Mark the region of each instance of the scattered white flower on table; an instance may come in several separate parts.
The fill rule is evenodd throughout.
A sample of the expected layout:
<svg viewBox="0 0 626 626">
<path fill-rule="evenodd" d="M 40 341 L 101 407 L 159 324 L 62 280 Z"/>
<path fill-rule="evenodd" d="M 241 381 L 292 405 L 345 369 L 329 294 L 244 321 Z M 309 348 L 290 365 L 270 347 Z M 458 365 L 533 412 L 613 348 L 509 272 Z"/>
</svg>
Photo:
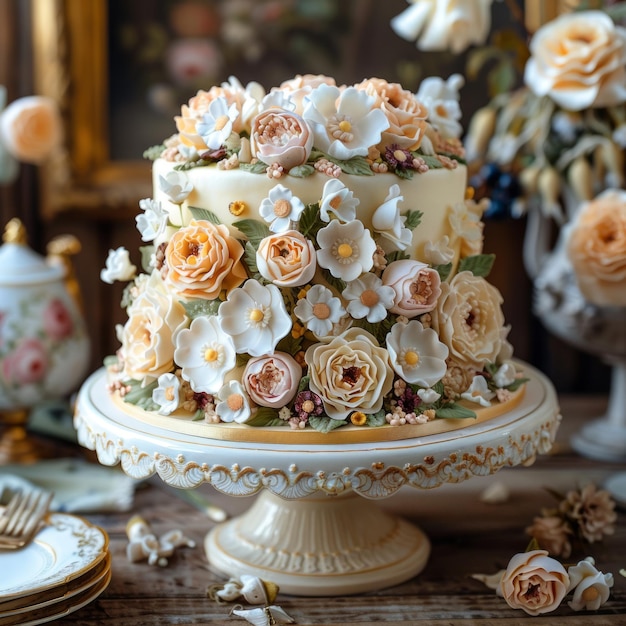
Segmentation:
<svg viewBox="0 0 626 626">
<path fill-rule="evenodd" d="M 397 374 L 409 383 L 414 383 L 424 387 L 429 387 L 439 381 L 446 373 L 446 360 L 449 352 L 447 346 L 440 342 L 436 332 L 429 328 L 425 328 L 418 320 L 412 320 L 405 324 L 395 324 L 387 335 L 386 340 L 390 361 Z"/>
<path fill-rule="evenodd" d="M 203 114 L 202 118 L 196 125 L 197 132 L 209 149 L 214 150 L 218 150 L 225 142 L 229 137 L 233 131 L 233 122 L 238 119 L 239 113 L 235 103 L 229 104 L 225 97 L 221 96 L 211 102 L 207 111 Z"/>
<path fill-rule="evenodd" d="M 326 182 L 324 186 L 320 203 L 320 219 L 325 222 L 329 222 L 331 218 L 331 213 L 343 222 L 352 222 L 356 217 L 356 208 L 360 202 L 358 198 L 354 197 L 353 192 L 349 189 L 339 179 L 332 178 Z"/>
<path fill-rule="evenodd" d="M 517 372 L 516 368 L 514 364 L 510 362 L 506 362 L 501 365 L 495 373 L 493 377 L 494 382 L 498 388 L 502 388 L 506 387 L 510 385 L 515 381 L 517 376 Z"/>
<path fill-rule="evenodd" d="M 238 380 L 231 380 L 224 385 L 219 391 L 217 395 L 218 402 L 216 406 L 216 411 L 222 422 L 230 422 L 245 423 L 249 418 L 251 414 L 250 402 L 242 385 Z"/>
<path fill-rule="evenodd" d="M 259 207 L 259 212 L 265 221 L 269 223 L 269 227 L 272 232 L 279 233 L 287 231 L 291 228 L 291 222 L 297 222 L 300 218 L 305 206 L 301 200 L 292 194 L 291 190 L 279 184 L 270 190 L 267 198 L 263 199 Z"/>
<path fill-rule="evenodd" d="M 382 280 L 374 274 L 368 272 L 363 274 L 358 278 L 348 283 L 342 294 L 348 303 L 346 308 L 348 313 L 356 319 L 366 318 L 369 323 L 379 323 L 387 317 L 387 310 L 393 306 L 395 293 L 392 287 L 383 285 Z"/>
<path fill-rule="evenodd" d="M 610 593 L 610 589 L 614 583 L 613 575 L 611 573 L 605 574 L 597 570 L 595 566 L 595 560 L 591 557 L 587 557 L 576 565 L 568 568 L 568 574 L 570 578 L 570 584 L 568 592 L 573 591 L 572 601 L 568 601 L 568 606 L 576 611 L 587 610 L 592 611 L 596 611 L 608 600 Z"/>
<path fill-rule="evenodd" d="M 340 299 L 334 296 L 332 291 L 323 285 L 317 284 L 309 289 L 305 297 L 300 299 L 294 308 L 294 312 L 298 319 L 302 321 L 310 331 L 320 338 L 328 336 L 331 332 L 334 325 L 339 323 L 342 318 L 346 315 L 346 311 L 343 306 Z"/>
<path fill-rule="evenodd" d="M 416 97 L 428 110 L 428 119 L 435 129 L 445 138 L 460 138 L 462 131 L 462 126 L 460 122 L 462 114 L 459 102 L 460 98 L 459 91 L 464 83 L 464 78 L 459 74 L 453 74 L 445 81 L 439 77 L 428 77 L 421 82 Z"/>
<path fill-rule="evenodd" d="M 100 277 L 104 283 L 112 284 L 116 281 L 130 281 L 135 277 L 137 269 L 130 261 L 129 251 L 125 247 L 121 246 L 117 248 L 109 250 L 105 268 L 101 270 Z"/>
<path fill-rule="evenodd" d="M 342 279 L 347 282 L 354 280 L 362 273 L 370 271 L 373 267 L 374 257 L 377 247 L 370 233 L 358 219 L 349 223 L 343 224 L 333 219 L 328 225 L 318 231 L 317 238 L 320 248 L 317 253 L 319 265 L 329 270 L 334 277 Z"/>
<path fill-rule="evenodd" d="M 479 404 L 484 407 L 491 406 L 491 400 L 495 397 L 496 393 L 489 389 L 486 379 L 481 375 L 476 375 L 473 379 L 469 389 L 465 392 L 461 394 L 462 398 Z"/>
<path fill-rule="evenodd" d="M 399 250 L 404 251 L 412 243 L 412 231 L 404 226 L 406 220 L 406 216 L 401 216 L 398 204 L 404 200 L 400 192 L 400 188 L 396 183 L 390 187 L 389 192 L 383 203 L 374 212 L 372 216 L 372 225 L 374 229 L 381 237 L 379 243 L 386 253 Z"/>
<path fill-rule="evenodd" d="M 445 265 L 452 262 L 454 255 L 454 250 L 449 246 L 450 240 L 449 235 L 444 235 L 441 239 L 436 242 L 429 241 L 424 244 L 424 258 L 426 262 L 432 265 Z"/>
<path fill-rule="evenodd" d="M 126 552 L 128 560 L 135 562 L 146 559 L 150 565 L 158 565 L 163 567 L 168 565 L 168 559 L 178 547 L 195 547 L 195 542 L 185 536 L 181 530 L 175 529 L 167 532 L 157 539 L 149 524 L 139 516 L 133 516 L 126 525 L 126 531 L 129 541 Z"/>
<path fill-rule="evenodd" d="M 180 399 L 180 380 L 175 374 L 167 373 L 158 377 L 158 387 L 153 390 L 152 399 L 159 407 L 157 412 L 162 415 L 169 415 L 178 408 Z"/>
<path fill-rule="evenodd" d="M 273 285 L 264 286 L 256 280 L 248 279 L 242 287 L 231 290 L 226 301 L 221 304 L 218 313 L 222 329 L 231 336 L 238 353 L 247 353 L 252 356 L 260 356 L 272 353 L 279 341 L 291 331 L 292 322 L 279 289 Z"/>
<path fill-rule="evenodd" d="M 364 91 L 351 87 L 342 90 L 335 86 L 323 84 L 312 91 L 303 113 L 303 118 L 313 126 L 315 139 L 314 145 L 331 156 L 341 160 L 348 160 L 356 156 L 367 156 L 370 147 L 377 145 L 381 141 L 382 133 L 390 126 L 385 113 L 380 109 L 374 108 L 375 98 Z"/>
<path fill-rule="evenodd" d="M 225 332 L 217 316 L 199 316 L 194 319 L 188 329 L 181 329 L 176 338 L 176 347 L 174 355 L 175 362 L 182 368 L 182 376 L 184 380 L 188 381 L 195 392 L 216 393 L 221 389 L 225 375 L 235 367 L 236 361 L 235 346 L 231 337 Z"/>
<path fill-rule="evenodd" d="M 437 401 L 441 396 L 441 394 L 430 388 L 420 388 L 417 392 L 418 397 L 422 400 L 423 403 L 427 404 L 431 404 Z"/>
<path fill-rule="evenodd" d="M 510 498 L 510 489 L 502 482 L 495 482 L 486 488 L 480 495 L 480 501 L 489 504 L 498 504 L 507 502 Z"/>
<path fill-rule="evenodd" d="M 465 0 L 461 2 L 457 0 L 406 0 L 412 5 L 391 20 L 391 27 L 397 35 L 409 41 L 416 40 L 416 46 L 421 50 L 431 51 L 448 49 L 457 54 L 462 52 L 471 45 L 484 43 L 489 35 L 491 24 L 491 14 L 490 9 L 492 0 Z"/>
<path fill-rule="evenodd" d="M 169 213 L 164 209 L 159 201 L 149 198 L 140 200 L 139 205 L 143 212 L 135 217 L 137 228 L 141 235 L 142 241 L 148 242 L 153 241 L 164 234 L 168 225 Z"/>
<path fill-rule="evenodd" d="M 193 186 L 184 173 L 177 170 L 171 170 L 164 176 L 159 174 L 159 188 L 168 198 L 173 204 L 181 204 L 189 195 L 193 189 Z"/>
</svg>

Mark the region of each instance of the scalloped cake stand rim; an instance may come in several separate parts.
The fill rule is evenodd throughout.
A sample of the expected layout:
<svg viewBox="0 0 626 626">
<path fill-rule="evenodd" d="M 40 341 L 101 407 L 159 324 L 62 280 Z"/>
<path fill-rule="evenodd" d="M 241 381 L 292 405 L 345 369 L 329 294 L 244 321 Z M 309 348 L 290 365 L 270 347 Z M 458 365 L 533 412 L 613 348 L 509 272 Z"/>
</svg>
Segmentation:
<svg viewBox="0 0 626 626">
<path fill-rule="evenodd" d="M 249 573 L 274 582 L 287 594 L 319 596 L 358 593 L 397 584 L 416 576 L 426 565 L 430 550 L 428 539 L 419 528 L 381 509 L 374 500 L 394 495 L 404 485 L 420 489 L 437 487 L 448 482 L 457 483 L 473 476 L 490 475 L 503 467 L 532 463 L 537 454 L 549 452 L 561 419 L 555 389 L 543 374 L 526 363 L 519 363 L 529 380 L 522 402 L 505 415 L 455 431 L 403 440 L 372 443 L 303 445 L 219 441 L 149 425 L 130 416 L 114 403 L 107 390 L 105 370 L 99 370 L 90 376 L 78 394 L 74 422 L 80 444 L 96 452 L 100 462 L 106 465 L 120 464 L 125 473 L 140 480 L 156 474 L 167 484 L 180 488 L 193 488 L 206 483 L 231 496 L 260 494 L 248 511 L 211 529 L 204 545 L 212 568 L 231 577 Z"/>
</svg>

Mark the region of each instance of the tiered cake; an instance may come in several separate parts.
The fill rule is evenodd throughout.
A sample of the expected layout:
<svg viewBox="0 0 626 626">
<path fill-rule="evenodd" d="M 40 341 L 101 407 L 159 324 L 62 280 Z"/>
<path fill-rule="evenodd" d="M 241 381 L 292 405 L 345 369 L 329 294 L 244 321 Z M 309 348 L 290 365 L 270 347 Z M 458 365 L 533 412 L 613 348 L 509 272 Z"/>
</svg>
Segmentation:
<svg viewBox="0 0 626 626">
<path fill-rule="evenodd" d="M 327 76 L 298 76 L 267 92 L 255 82 L 244 87 L 235 79 L 194 96 L 176 119 L 177 133 L 146 153 L 153 160 L 154 198 L 142 200 L 136 221 L 142 240 L 142 273 L 137 274 L 123 247 L 110 253 L 102 278 L 130 280 L 122 301 L 129 318 L 118 330 L 121 349 L 106 361 L 111 392 L 127 411 L 145 420 L 221 438 L 298 437 L 303 442 L 396 439 L 463 427 L 468 420 L 489 419 L 514 407 L 523 393 L 523 375 L 513 363 L 498 290 L 486 280 L 494 258 L 482 253 L 484 203 L 473 202 L 460 142 L 459 77 L 425 79 L 416 95 L 378 78 L 340 87 Z"/>
</svg>

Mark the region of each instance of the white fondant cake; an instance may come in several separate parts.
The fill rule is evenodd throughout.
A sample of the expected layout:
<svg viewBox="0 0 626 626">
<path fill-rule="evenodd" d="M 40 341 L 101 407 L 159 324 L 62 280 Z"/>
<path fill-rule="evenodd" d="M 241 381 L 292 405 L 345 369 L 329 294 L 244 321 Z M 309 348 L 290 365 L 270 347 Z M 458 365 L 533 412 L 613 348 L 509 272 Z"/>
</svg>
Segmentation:
<svg viewBox="0 0 626 626">
<path fill-rule="evenodd" d="M 299 76 L 268 92 L 255 83 L 243 88 L 235 79 L 193 97 L 176 120 L 178 133 L 147 153 L 154 159 L 154 198 L 143 200 L 136 224 L 146 245 L 142 250 L 143 273 L 137 274 L 124 248 L 111 252 L 102 278 L 130 280 L 123 301 L 129 320 L 117 330 L 121 345 L 116 357 L 107 359 L 112 392 L 145 419 L 199 421 L 206 429 L 254 427 L 328 433 L 340 427 L 377 426 L 414 436 L 417 429 L 462 427 L 463 418 L 493 416 L 518 399 L 524 381 L 512 362 L 499 291 L 486 280 L 493 258 L 482 253 L 482 204 L 476 204 L 467 192 L 467 174 L 460 140 L 458 93 L 460 78 L 425 80 L 417 95 L 377 78 L 343 88 L 324 76 Z"/>
</svg>

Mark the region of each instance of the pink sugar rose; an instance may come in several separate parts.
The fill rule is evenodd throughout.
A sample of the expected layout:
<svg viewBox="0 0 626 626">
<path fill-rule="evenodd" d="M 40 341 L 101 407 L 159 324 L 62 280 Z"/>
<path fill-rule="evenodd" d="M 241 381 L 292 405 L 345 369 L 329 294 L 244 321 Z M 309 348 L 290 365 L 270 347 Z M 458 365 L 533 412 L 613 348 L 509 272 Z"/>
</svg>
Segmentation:
<svg viewBox="0 0 626 626">
<path fill-rule="evenodd" d="M 385 269 L 382 275 L 383 284 L 392 287 L 395 293 L 393 307 L 390 309 L 393 313 L 411 318 L 433 310 L 441 293 L 439 273 L 425 264 L 415 260 L 404 259 L 391 262 Z"/>
<path fill-rule="evenodd" d="M 313 147 L 313 134 L 308 125 L 301 116 L 286 110 L 278 108 L 271 108 L 257 115 L 253 122 L 251 138 L 251 146 L 253 155 L 267 165 L 279 164 L 287 171 L 295 167 L 306 163 Z"/>
<path fill-rule="evenodd" d="M 246 390 L 253 401 L 260 406 L 281 408 L 289 403 L 296 394 L 302 374 L 302 368 L 292 356 L 286 353 L 276 352 L 271 355 L 253 358 L 248 361 L 243 376 L 243 382 Z"/>
<path fill-rule="evenodd" d="M 21 341 L 15 350 L 7 356 L 2 364 L 2 371 L 4 379 L 10 384 L 23 385 L 37 383 L 41 381 L 45 376 L 48 368 L 48 357 L 43 344 L 37 339 L 29 338 Z"/>
<path fill-rule="evenodd" d="M 54 340 L 59 341 L 71 335 L 73 330 L 73 320 L 69 311 L 63 302 L 56 298 L 50 301 L 43 314 L 43 321 L 44 329 L 47 335 Z"/>
</svg>

